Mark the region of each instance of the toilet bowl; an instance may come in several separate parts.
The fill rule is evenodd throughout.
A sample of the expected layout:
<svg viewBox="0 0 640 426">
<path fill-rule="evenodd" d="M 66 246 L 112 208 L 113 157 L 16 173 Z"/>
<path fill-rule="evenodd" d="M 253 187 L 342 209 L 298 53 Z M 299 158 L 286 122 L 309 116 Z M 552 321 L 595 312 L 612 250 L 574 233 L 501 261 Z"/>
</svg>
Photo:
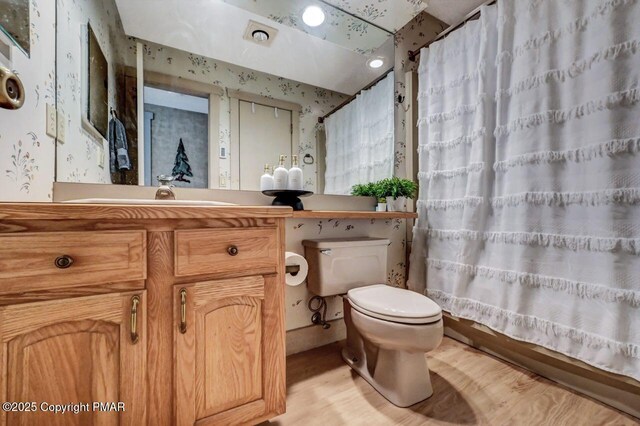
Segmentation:
<svg viewBox="0 0 640 426">
<path fill-rule="evenodd" d="M 343 295 L 344 315 L 347 332 L 347 342 L 341 354 L 348 365 L 392 403 L 401 407 L 407 407 L 430 397 L 433 393 L 425 353 L 438 347 L 443 337 L 443 326 L 441 309 L 436 303 L 421 294 L 383 284 L 387 275 L 387 248 L 390 240 L 371 238 L 306 240 L 303 243 L 309 267 L 307 285 L 310 291 L 319 296 Z"/>
<path fill-rule="evenodd" d="M 443 325 L 441 311 L 438 305 L 426 297 L 410 291 L 383 285 L 373 285 L 350 290 L 344 300 L 344 308 L 347 331 L 347 343 L 342 352 L 343 359 L 381 394 L 391 402 L 400 407 L 410 406 L 431 396 L 433 392 L 428 369 L 425 353 L 438 347 L 443 337 Z"/>
</svg>

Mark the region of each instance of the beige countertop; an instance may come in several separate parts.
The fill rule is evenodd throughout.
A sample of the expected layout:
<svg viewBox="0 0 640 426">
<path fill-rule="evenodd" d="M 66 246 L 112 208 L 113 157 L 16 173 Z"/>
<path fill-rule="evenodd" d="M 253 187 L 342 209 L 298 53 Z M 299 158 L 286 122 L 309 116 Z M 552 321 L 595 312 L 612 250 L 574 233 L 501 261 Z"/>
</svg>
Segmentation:
<svg viewBox="0 0 640 426">
<path fill-rule="evenodd" d="M 0 220 L 142 220 L 165 219 L 231 219 L 254 218 L 305 218 L 312 219 L 331 218 L 370 219 L 412 219 L 417 217 L 417 213 L 409 212 L 342 211 L 334 210 L 315 210 L 293 211 L 290 207 L 272 206 L 204 206 L 179 205 L 95 204 L 53 203 L 12 203 L 0 202 Z"/>
<path fill-rule="evenodd" d="M 254 218 L 287 218 L 292 217 L 293 210 L 289 207 L 255 206 L 180 206 L 158 205 L 108 204 L 37 203 L 0 203 L 0 220 L 117 220 L 182 219 L 231 219 Z"/>
</svg>

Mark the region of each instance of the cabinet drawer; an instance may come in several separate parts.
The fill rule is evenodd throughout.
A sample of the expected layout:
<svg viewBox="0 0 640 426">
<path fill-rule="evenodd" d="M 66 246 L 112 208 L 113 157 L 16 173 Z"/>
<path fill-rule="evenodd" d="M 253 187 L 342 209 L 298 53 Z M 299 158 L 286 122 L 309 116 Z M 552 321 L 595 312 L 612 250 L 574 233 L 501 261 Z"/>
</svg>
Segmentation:
<svg viewBox="0 0 640 426">
<path fill-rule="evenodd" d="M 127 231 L 55 232 L 12 234 L 0 234 L 0 294 L 42 290 L 139 280 L 146 279 L 146 231 Z"/>
<path fill-rule="evenodd" d="M 276 228 L 246 228 L 230 229 L 209 229 L 179 230 L 175 231 L 175 276 L 180 277 L 198 275 L 211 275 L 222 276 L 267 274 L 276 272 L 278 260 L 277 235 Z"/>
</svg>

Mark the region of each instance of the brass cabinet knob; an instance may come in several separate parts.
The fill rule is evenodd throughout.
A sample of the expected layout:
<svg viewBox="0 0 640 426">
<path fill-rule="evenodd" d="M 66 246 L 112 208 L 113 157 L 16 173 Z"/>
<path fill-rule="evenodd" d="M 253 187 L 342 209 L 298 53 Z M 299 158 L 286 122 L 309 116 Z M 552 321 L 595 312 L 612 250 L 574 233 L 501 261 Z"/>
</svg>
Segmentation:
<svg viewBox="0 0 640 426">
<path fill-rule="evenodd" d="M 56 267 L 60 269 L 64 269 L 68 268 L 74 263 L 74 259 L 70 256 L 66 255 L 62 255 L 62 256 L 57 257 L 54 262 Z"/>
<path fill-rule="evenodd" d="M 227 248 L 227 250 L 228 254 L 232 256 L 236 256 L 237 255 L 239 251 L 237 247 L 238 246 L 232 245 Z"/>
</svg>

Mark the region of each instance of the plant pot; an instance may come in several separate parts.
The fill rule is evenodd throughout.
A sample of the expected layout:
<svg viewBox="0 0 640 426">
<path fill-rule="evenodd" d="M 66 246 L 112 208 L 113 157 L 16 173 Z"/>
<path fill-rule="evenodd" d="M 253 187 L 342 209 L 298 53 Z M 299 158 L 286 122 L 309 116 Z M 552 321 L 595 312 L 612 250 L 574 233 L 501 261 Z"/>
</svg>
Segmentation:
<svg viewBox="0 0 640 426">
<path fill-rule="evenodd" d="M 378 203 L 376 209 L 376 211 L 383 212 L 387 211 L 387 203 Z"/>
<path fill-rule="evenodd" d="M 399 197 L 396 199 L 391 198 L 393 197 L 387 197 L 387 205 L 388 211 L 405 212 L 407 211 L 407 198 L 405 197 Z"/>
</svg>

